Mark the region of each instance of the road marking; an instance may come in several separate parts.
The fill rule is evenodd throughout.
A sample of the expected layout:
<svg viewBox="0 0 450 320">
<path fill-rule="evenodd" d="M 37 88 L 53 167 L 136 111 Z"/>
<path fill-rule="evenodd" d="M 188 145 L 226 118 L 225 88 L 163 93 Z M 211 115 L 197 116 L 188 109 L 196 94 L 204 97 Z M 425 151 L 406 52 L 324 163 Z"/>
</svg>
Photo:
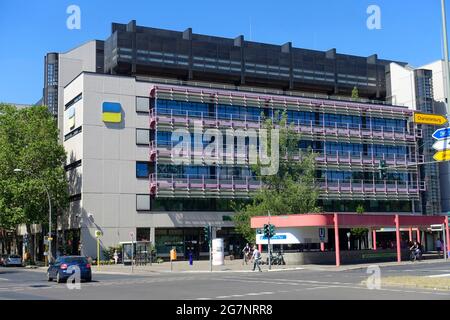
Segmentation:
<svg viewBox="0 0 450 320">
<path fill-rule="evenodd" d="M 4 278 L 0 278 L 0 281 L 9 281 L 9 279 Z"/>
<path fill-rule="evenodd" d="M 448 274 L 444 274 L 432 275 L 426 277 L 433 278 L 448 277 L 450 277 L 450 273 Z"/>
</svg>

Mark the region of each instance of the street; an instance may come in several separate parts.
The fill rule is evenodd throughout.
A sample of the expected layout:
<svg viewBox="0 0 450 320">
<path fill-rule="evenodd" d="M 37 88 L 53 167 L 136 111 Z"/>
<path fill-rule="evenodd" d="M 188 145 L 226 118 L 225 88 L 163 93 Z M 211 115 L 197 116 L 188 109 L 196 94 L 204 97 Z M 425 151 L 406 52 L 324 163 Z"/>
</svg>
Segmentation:
<svg viewBox="0 0 450 320">
<path fill-rule="evenodd" d="M 92 283 L 81 283 L 81 289 L 69 289 L 66 284 L 60 284 L 46 281 L 45 271 L 41 269 L 9 268 L 0 268 L 0 299 L 85 299 L 89 300 L 104 299 L 149 299 L 186 300 L 265 300 L 288 299 L 366 299 L 370 300 L 381 299 L 420 299 L 433 300 L 450 299 L 450 291 L 442 291 L 416 288 L 382 287 L 378 289 L 370 289 L 361 282 L 369 277 L 365 269 L 338 271 L 305 268 L 301 270 L 264 272 L 177 272 L 150 272 L 146 274 L 108 274 L 100 272 L 94 272 Z M 450 277 L 450 263 L 416 263 L 397 266 L 386 266 L 381 268 L 381 277 L 405 275 L 414 276 L 433 276 Z"/>
</svg>

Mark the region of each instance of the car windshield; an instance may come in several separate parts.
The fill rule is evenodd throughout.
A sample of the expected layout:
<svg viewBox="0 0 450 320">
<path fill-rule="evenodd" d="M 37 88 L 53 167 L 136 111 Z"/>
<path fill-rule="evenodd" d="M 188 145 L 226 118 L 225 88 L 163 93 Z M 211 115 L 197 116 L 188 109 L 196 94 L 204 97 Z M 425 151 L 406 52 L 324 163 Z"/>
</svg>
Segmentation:
<svg viewBox="0 0 450 320">
<path fill-rule="evenodd" d="M 88 262 L 86 258 L 82 257 L 63 257 L 65 258 L 61 258 L 61 262 L 68 263 L 86 263 Z"/>
<path fill-rule="evenodd" d="M 20 259 L 20 256 L 16 255 L 11 255 L 10 258 L 16 259 Z"/>
</svg>

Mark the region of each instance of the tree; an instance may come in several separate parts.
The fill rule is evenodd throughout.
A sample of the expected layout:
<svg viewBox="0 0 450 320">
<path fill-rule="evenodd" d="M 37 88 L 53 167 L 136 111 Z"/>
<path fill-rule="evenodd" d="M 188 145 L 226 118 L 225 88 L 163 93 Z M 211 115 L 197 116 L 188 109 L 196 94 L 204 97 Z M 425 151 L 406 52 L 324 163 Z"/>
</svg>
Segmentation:
<svg viewBox="0 0 450 320">
<path fill-rule="evenodd" d="M 358 248 L 361 249 L 361 240 L 365 240 L 362 242 L 365 242 L 366 235 L 367 235 L 369 230 L 366 228 L 352 228 L 350 232 L 351 232 L 352 236 L 354 236 L 358 241 Z M 363 204 L 359 204 L 356 209 L 356 212 L 359 214 L 363 214 L 365 211 Z"/>
<path fill-rule="evenodd" d="M 358 99 L 359 97 L 359 92 L 357 87 L 355 86 L 352 91 L 351 98 L 354 99 Z"/>
<path fill-rule="evenodd" d="M 29 231 L 30 224 L 41 224 L 48 227 L 48 202 L 45 188 L 48 188 L 51 198 L 53 212 L 61 211 L 67 207 L 68 201 L 68 186 L 64 168 L 66 154 L 62 145 L 58 143 L 58 130 L 54 119 L 45 106 L 18 109 L 10 105 L 0 104 L 0 228 L 13 230 L 18 224 L 26 224 Z M 17 168 L 21 168 L 21 173 L 13 172 Z"/>
<path fill-rule="evenodd" d="M 273 128 L 279 128 L 279 168 L 277 173 L 272 175 L 261 175 L 261 163 L 252 166 L 252 170 L 257 179 L 261 179 L 263 184 L 262 189 L 253 197 L 251 203 L 235 208 L 237 212 L 233 218 L 235 223 L 236 230 L 240 233 L 250 242 L 255 242 L 255 233 L 250 226 L 250 217 L 265 215 L 269 212 L 273 215 L 298 214 L 313 212 L 318 212 L 321 210 L 317 206 L 317 201 L 319 192 L 315 182 L 315 153 L 310 149 L 302 152 L 299 148 L 300 135 L 295 130 L 293 124 L 288 125 L 286 112 L 281 114 L 277 113 L 274 118 L 279 120 L 265 119 L 263 127 L 269 131 Z M 266 150 L 271 150 L 271 139 L 268 137 L 267 142 Z"/>
</svg>

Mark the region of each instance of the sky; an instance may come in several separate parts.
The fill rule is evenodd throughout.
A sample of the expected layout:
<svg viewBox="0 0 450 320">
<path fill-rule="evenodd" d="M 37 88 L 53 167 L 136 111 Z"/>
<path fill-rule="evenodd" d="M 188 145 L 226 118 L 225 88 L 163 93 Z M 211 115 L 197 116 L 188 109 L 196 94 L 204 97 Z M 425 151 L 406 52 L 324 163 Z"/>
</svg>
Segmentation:
<svg viewBox="0 0 450 320">
<path fill-rule="evenodd" d="M 126 23 L 134 19 L 138 25 L 182 31 L 191 26 L 196 33 L 234 38 L 242 34 L 248 40 L 281 45 L 289 41 L 296 47 L 320 50 L 336 48 L 338 53 L 368 56 L 377 53 L 379 58 L 407 62 L 415 68 L 442 58 L 442 41 L 440 0 L 253 0 L 183 0 L 158 1 L 152 0 L 69 0 L 0 0 L 0 101 L 21 104 L 33 104 L 42 97 L 44 56 L 48 52 L 65 52 L 76 46 L 93 39 L 104 40 L 111 34 L 111 22 Z M 69 5 L 78 5 L 81 13 L 80 29 L 68 29 L 66 23 L 70 15 L 66 12 Z M 381 15 L 381 29 L 369 29 L 366 22 L 371 15 L 366 12 L 370 5 L 378 5 Z"/>
</svg>

